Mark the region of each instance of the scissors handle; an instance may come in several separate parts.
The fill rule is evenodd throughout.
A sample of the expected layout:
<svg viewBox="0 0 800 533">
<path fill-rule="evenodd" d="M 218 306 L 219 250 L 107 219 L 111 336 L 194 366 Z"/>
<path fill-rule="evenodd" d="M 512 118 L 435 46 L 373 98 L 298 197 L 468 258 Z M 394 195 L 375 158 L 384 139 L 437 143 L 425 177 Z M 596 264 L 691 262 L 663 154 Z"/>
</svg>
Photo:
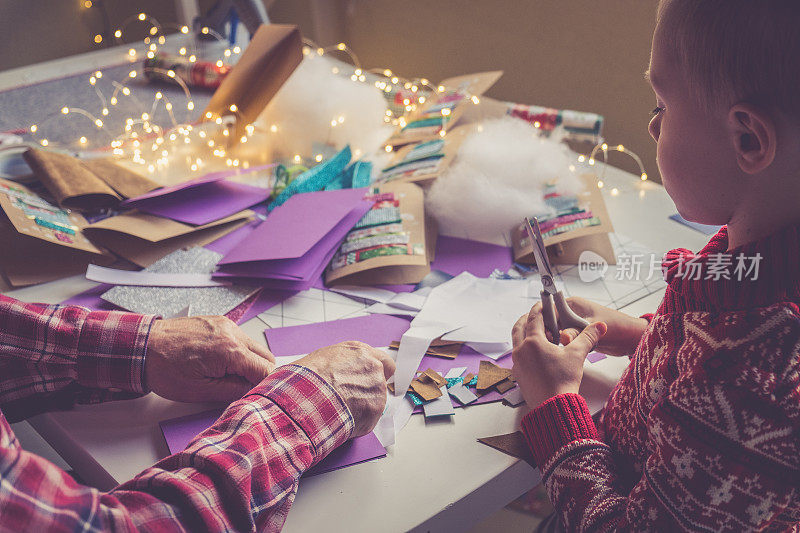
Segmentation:
<svg viewBox="0 0 800 533">
<path fill-rule="evenodd" d="M 575 313 L 569 306 L 564 297 L 563 293 L 559 291 L 554 295 L 546 291 L 541 291 L 542 312 L 545 328 L 551 335 L 551 342 L 558 345 L 560 341 L 560 330 L 569 328 L 573 328 L 582 331 L 585 327 L 589 325 L 589 322 Z"/>
</svg>

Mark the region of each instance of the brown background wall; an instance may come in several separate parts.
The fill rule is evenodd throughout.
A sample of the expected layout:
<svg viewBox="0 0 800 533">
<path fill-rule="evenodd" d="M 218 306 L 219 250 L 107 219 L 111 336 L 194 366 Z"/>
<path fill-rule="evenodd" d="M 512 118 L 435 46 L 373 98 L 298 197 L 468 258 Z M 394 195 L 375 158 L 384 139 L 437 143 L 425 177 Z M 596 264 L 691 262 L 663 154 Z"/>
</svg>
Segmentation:
<svg viewBox="0 0 800 533">
<path fill-rule="evenodd" d="M 406 77 L 426 77 L 434 80 L 479 70 L 502 69 L 506 73 L 488 95 L 503 100 L 596 112 L 606 116 L 605 136 L 612 145 L 622 143 L 643 157 L 648 174 L 656 179 L 655 148 L 645 129 L 655 100 L 642 74 L 647 66 L 657 0 L 406 0 L 274 0 L 269 8 L 272 21 L 299 24 L 304 34 L 324 45 L 345 41 L 355 50 L 364 67 L 387 67 Z M 83 0 L 0 0 L 0 35 L 4 35 L 0 70 L 97 48 L 90 39 L 102 30 L 102 19 L 80 7 Z M 173 3 L 163 0 L 104 0 L 113 25 L 118 25 L 126 17 L 144 10 L 164 23 L 175 20 Z M 630 170 L 636 169 L 625 157 L 612 154 L 612 162 Z M 200 0 L 201 8 L 208 8 L 213 0 Z"/>
</svg>

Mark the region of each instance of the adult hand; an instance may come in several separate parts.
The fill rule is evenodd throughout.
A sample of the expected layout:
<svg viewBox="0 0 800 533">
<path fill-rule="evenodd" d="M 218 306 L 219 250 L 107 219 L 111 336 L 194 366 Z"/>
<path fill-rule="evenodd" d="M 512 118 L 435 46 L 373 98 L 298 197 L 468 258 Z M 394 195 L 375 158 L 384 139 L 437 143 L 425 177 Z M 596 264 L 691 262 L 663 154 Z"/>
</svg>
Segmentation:
<svg viewBox="0 0 800 533">
<path fill-rule="evenodd" d="M 553 396 L 566 393 L 577 393 L 582 380 L 584 360 L 608 330 L 604 322 L 592 322 L 566 346 L 560 346 L 553 344 L 547 339 L 541 309 L 541 303 L 537 303 L 528 314 L 520 318 L 513 328 L 513 349 L 512 353 L 513 367 L 513 374 L 528 406 L 534 408 Z"/>
<path fill-rule="evenodd" d="M 375 427 L 385 407 L 387 395 L 387 379 L 394 375 L 395 363 L 387 354 L 362 342 L 348 341 L 317 350 L 294 362 L 315 372 L 332 386 L 344 400 L 355 421 L 355 436 L 365 435 Z"/>
<path fill-rule="evenodd" d="M 648 325 L 648 321 L 642 318 L 634 317 L 624 313 L 598 304 L 586 299 L 578 297 L 573 297 L 565 299 L 575 313 L 591 322 L 604 322 L 607 326 L 607 332 L 598 343 L 596 349 L 608 355 L 617 356 L 624 356 L 633 354 Z M 561 343 L 567 345 L 579 335 L 580 331 L 573 328 L 568 328 L 561 331 Z"/>
<path fill-rule="evenodd" d="M 158 395 L 168 399 L 185 402 L 220 401 L 230 401 L 239 398 L 265 378 L 275 366 L 274 356 L 266 347 L 250 339 L 234 322 L 223 316 L 198 316 L 158 320 L 153 323 L 148 342 L 145 360 L 145 378 L 147 386 Z"/>
</svg>

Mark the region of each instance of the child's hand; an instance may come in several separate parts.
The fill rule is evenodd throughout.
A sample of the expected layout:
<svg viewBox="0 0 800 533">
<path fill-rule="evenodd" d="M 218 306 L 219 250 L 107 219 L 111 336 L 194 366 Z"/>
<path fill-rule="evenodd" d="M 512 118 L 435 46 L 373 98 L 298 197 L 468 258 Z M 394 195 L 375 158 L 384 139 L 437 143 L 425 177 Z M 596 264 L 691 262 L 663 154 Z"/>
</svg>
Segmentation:
<svg viewBox="0 0 800 533">
<path fill-rule="evenodd" d="M 648 320 L 631 316 L 580 297 L 570 297 L 565 300 L 575 313 L 591 322 L 604 322 L 608 328 L 606 335 L 601 339 L 596 349 L 608 355 L 617 356 L 631 355 L 635 350 L 648 324 Z M 561 343 L 567 345 L 581 333 L 572 327 L 561 331 Z"/>
<path fill-rule="evenodd" d="M 520 318 L 513 328 L 513 374 L 529 407 L 534 409 L 551 397 L 566 393 L 577 393 L 582 379 L 584 360 L 608 330 L 604 322 L 592 322 L 566 346 L 557 346 L 547 340 L 541 310 L 541 303 L 537 303 L 528 314 Z"/>
</svg>

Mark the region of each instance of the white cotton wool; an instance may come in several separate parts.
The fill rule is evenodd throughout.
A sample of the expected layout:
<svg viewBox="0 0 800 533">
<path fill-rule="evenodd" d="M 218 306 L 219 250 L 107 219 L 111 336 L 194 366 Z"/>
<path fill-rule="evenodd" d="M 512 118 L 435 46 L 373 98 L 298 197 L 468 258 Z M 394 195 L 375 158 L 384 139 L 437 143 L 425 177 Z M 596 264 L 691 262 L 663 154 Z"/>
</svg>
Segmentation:
<svg viewBox="0 0 800 533">
<path fill-rule="evenodd" d="M 577 194 L 583 187 L 578 177 L 570 169 L 571 161 L 569 149 L 556 137 L 544 138 L 527 122 L 510 116 L 485 122 L 461 144 L 454 162 L 433 184 L 426 198 L 426 211 L 436 219 L 442 234 L 481 240 L 496 241 L 506 235 L 526 217 L 539 216 L 551 213 L 543 198 L 544 184 L 555 182 L 558 191 L 564 194 Z"/>
<path fill-rule="evenodd" d="M 374 83 L 354 81 L 343 75 L 349 67 L 331 59 L 313 54 L 308 54 L 268 105 L 257 121 L 256 126 L 266 133 L 269 145 L 275 157 L 290 158 L 297 154 L 307 158 L 312 158 L 321 152 L 326 158 L 334 151 L 350 145 L 355 160 L 381 148 L 386 139 L 391 135 L 393 128 L 384 121 L 387 105 L 381 91 L 375 87 Z M 325 154 L 324 145 L 334 146 Z"/>
</svg>

